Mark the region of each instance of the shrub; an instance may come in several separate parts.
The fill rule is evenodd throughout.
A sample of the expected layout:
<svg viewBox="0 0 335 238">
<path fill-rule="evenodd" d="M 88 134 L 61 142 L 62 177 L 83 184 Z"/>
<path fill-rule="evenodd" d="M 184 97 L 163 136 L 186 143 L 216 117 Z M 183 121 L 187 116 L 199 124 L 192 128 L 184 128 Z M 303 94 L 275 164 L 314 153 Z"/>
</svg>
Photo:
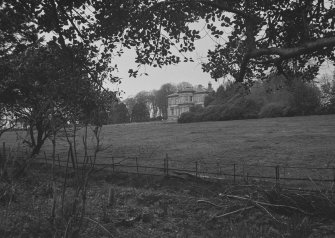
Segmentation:
<svg viewBox="0 0 335 238">
<path fill-rule="evenodd" d="M 221 116 L 222 120 L 234 120 L 243 118 L 243 108 L 238 105 L 230 105 L 232 106 L 228 106 L 221 112 Z"/>
<path fill-rule="evenodd" d="M 244 113 L 243 117 L 246 119 L 253 119 L 258 118 L 259 111 L 260 111 L 263 105 L 263 102 L 261 101 L 256 101 L 255 99 L 247 97 L 244 102 Z"/>
<path fill-rule="evenodd" d="M 261 118 L 268 117 L 281 117 L 286 115 L 284 114 L 288 114 L 287 113 L 285 105 L 278 103 L 272 102 L 274 103 L 269 103 L 263 106 L 260 111 L 259 113 L 259 117 L 263 117 Z"/>
<path fill-rule="evenodd" d="M 215 99 L 215 96 L 212 94 L 208 95 L 207 95 L 204 100 L 204 106 L 206 107 L 212 103 Z"/>
<path fill-rule="evenodd" d="M 206 108 L 198 107 L 191 108 L 190 112 L 183 113 L 178 120 L 178 122 L 183 123 L 205 121 L 233 120 L 257 118 L 259 110 L 260 110 L 261 104 L 250 98 L 236 96 L 223 105 L 213 105 Z"/>
<path fill-rule="evenodd" d="M 178 119 L 178 123 L 186 123 L 195 122 L 195 113 L 191 112 L 186 112 L 182 113 Z"/>
<path fill-rule="evenodd" d="M 204 109 L 201 105 L 196 105 L 194 107 L 193 105 L 190 109 L 190 112 L 197 113 L 201 113 L 205 110 Z"/>
<path fill-rule="evenodd" d="M 235 100 L 225 104 L 225 108 L 223 109 L 221 114 L 222 120 L 231 120 L 258 118 L 258 113 L 260 109 L 261 105 L 254 100 L 250 98 L 242 97 L 240 97 L 235 99 Z"/>
</svg>

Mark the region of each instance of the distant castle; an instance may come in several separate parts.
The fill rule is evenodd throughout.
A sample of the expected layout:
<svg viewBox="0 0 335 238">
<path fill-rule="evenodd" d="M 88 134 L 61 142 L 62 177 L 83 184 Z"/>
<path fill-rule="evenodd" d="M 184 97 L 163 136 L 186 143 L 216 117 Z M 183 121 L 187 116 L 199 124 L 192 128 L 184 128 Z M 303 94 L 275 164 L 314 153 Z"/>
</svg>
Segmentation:
<svg viewBox="0 0 335 238">
<path fill-rule="evenodd" d="M 204 107 L 204 104 L 205 98 L 209 93 L 213 91 L 212 86 L 212 85 L 209 81 L 207 89 L 200 85 L 196 88 L 191 87 L 187 87 L 175 93 L 168 95 L 168 120 L 177 120 L 182 113 L 187 112 L 189 111 L 192 106 L 200 105 L 200 106 Z"/>
</svg>

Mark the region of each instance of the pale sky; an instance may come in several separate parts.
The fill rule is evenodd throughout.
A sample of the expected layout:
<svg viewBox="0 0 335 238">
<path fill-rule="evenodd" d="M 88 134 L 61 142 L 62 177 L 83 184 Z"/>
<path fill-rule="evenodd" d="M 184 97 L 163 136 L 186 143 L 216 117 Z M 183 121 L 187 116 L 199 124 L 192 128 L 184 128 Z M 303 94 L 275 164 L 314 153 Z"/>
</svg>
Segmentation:
<svg viewBox="0 0 335 238">
<path fill-rule="evenodd" d="M 222 83 L 222 80 L 216 82 L 211 78 L 209 73 L 205 73 L 202 71 L 200 63 L 198 62 L 181 63 L 176 65 L 165 66 L 161 68 L 154 68 L 149 66 L 143 67 L 140 71 L 148 73 L 148 76 L 139 76 L 135 78 L 129 78 L 128 71 L 129 68 L 133 68 L 136 69 L 136 64 L 132 63 L 134 60 L 134 55 L 131 51 L 122 57 L 118 62 L 117 60 L 119 71 L 118 76 L 122 78 L 121 84 L 117 85 L 111 85 L 111 89 L 118 89 L 124 91 L 122 98 L 124 99 L 130 96 L 135 96 L 139 92 L 144 90 L 149 91 L 155 89 L 159 89 L 162 85 L 166 83 L 170 83 L 177 84 L 181 82 L 188 82 L 194 85 L 201 84 L 206 87 L 210 81 L 215 89 Z"/>
<path fill-rule="evenodd" d="M 109 84 L 109 87 L 114 90 L 117 89 L 124 91 L 122 99 L 132 96 L 134 96 L 139 92 L 144 90 L 149 91 L 154 89 L 158 90 L 163 84 L 168 83 L 177 84 L 181 82 L 188 82 L 194 85 L 200 84 L 207 87 L 209 82 L 211 82 L 214 89 L 217 89 L 224 79 L 221 79 L 217 82 L 211 78 L 209 73 L 203 73 L 201 66 L 201 59 L 206 60 L 207 53 L 208 49 L 214 49 L 215 44 L 218 43 L 224 44 L 225 38 L 218 39 L 208 36 L 208 32 L 204 27 L 205 22 L 194 23 L 196 29 L 201 31 L 202 38 L 195 42 L 195 46 L 196 50 L 194 52 L 185 54 L 188 57 L 192 57 L 195 62 L 180 63 L 176 65 L 171 65 L 160 68 L 156 68 L 148 66 L 142 66 L 140 72 L 146 72 L 149 76 L 137 76 L 137 78 L 129 78 L 128 69 L 137 69 L 137 64 L 134 63 L 136 54 L 134 50 L 127 50 L 120 58 L 116 58 L 112 64 L 117 64 L 119 71 L 117 74 L 121 79 L 121 84 L 115 85 Z"/>
<path fill-rule="evenodd" d="M 135 70 L 137 66 L 135 62 L 135 50 L 126 50 L 124 54 L 120 58 L 116 58 L 112 64 L 117 64 L 119 71 L 116 75 L 121 78 L 121 84 L 107 84 L 113 90 L 124 91 L 121 95 L 121 99 L 125 99 L 128 97 L 134 96 L 141 91 L 150 91 L 154 89 L 158 90 L 163 84 L 168 83 L 177 84 L 184 81 L 188 82 L 194 85 L 202 84 L 203 86 L 207 87 L 208 83 L 211 82 L 215 90 L 223 83 L 224 79 L 219 79 L 217 83 L 211 78 L 209 73 L 203 73 L 201 66 L 201 60 L 206 60 L 207 53 L 208 49 L 214 49 L 215 43 L 223 44 L 227 37 L 218 40 L 208 36 L 206 29 L 202 27 L 202 23 L 196 23 L 198 28 L 202 29 L 201 32 L 202 38 L 195 43 L 195 51 L 187 54 L 188 57 L 192 57 L 195 62 L 180 63 L 176 65 L 165 66 L 162 68 L 156 68 L 148 66 L 142 66 L 140 72 L 146 72 L 149 76 L 137 76 L 137 78 L 129 78 L 128 70 L 131 68 Z M 331 62 L 327 61 L 321 66 L 317 79 L 326 74 L 332 77 L 334 68 Z"/>
</svg>

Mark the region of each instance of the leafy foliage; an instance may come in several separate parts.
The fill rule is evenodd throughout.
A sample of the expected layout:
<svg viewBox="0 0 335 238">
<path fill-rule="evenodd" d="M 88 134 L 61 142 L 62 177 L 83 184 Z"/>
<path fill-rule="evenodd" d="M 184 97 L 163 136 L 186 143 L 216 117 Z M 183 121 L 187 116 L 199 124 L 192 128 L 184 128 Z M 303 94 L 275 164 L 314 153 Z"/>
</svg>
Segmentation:
<svg viewBox="0 0 335 238">
<path fill-rule="evenodd" d="M 321 112 L 320 90 L 314 84 L 306 82 L 300 79 L 291 79 L 288 84 L 283 77 L 272 77 L 264 82 L 260 81 L 254 84 L 249 91 L 240 85 L 228 83 L 225 87 L 221 85 L 213 96 L 212 102 L 205 108 L 201 110 L 197 110 L 193 109 L 188 112 L 182 114 L 178 121 L 182 123 L 202 121 L 234 120 L 243 119 L 261 118 L 266 117 L 276 117 L 317 114 Z"/>
<path fill-rule="evenodd" d="M 43 1 L 30 0 L 26 1 L 7 0 L 1 5 L 0 28 L 1 53 L 0 57 L 5 57 L 9 55 L 24 52 L 28 47 L 41 42 L 47 43 L 52 42 L 60 47 L 71 61 L 76 61 L 75 63 L 87 72 L 90 80 L 101 87 L 103 80 L 109 80 L 113 82 L 119 82 L 118 78 L 112 76 L 111 72 L 117 68 L 109 64 L 109 59 L 112 57 L 111 52 L 116 46 L 114 44 L 118 39 L 106 40 L 102 47 L 96 42 L 101 41 L 102 32 L 98 31 L 96 27 L 99 23 L 102 11 L 95 11 L 92 7 L 98 10 L 99 3 L 94 4 L 90 1 L 86 0 L 57 1 L 59 0 Z M 86 57 L 78 59 L 77 55 L 78 51 L 85 52 Z"/>
<path fill-rule="evenodd" d="M 141 102 L 139 102 L 134 105 L 131 115 L 131 121 L 134 122 L 142 122 L 149 121 L 150 117 L 150 114 L 148 109 L 145 103 Z"/>
<path fill-rule="evenodd" d="M 137 94 L 133 97 L 130 97 L 124 100 L 125 105 L 126 104 L 129 111 L 132 112 L 135 104 L 138 103 L 144 103 L 149 110 L 150 110 L 152 117 L 152 119 L 158 118 L 159 119 L 167 119 L 168 100 L 167 96 L 171 94 L 176 92 L 178 87 L 170 83 L 166 83 L 161 86 L 159 90 L 153 90 L 149 92 L 145 91 L 142 91 Z M 179 85 L 191 85 L 190 83 L 182 82 L 184 83 Z"/>
<path fill-rule="evenodd" d="M 168 101 L 167 96 L 171 94 L 176 92 L 177 90 L 176 86 L 173 85 L 169 83 L 162 85 L 156 94 L 157 100 L 157 105 L 160 111 L 160 113 L 163 118 L 163 119 L 167 119 L 168 114 L 167 109 L 168 111 Z"/>
<path fill-rule="evenodd" d="M 321 106 L 321 102 L 320 100 L 321 94 L 319 88 L 318 88 L 312 83 L 305 83 L 300 80 L 294 80 L 291 87 L 292 89 L 293 100 L 292 102 L 294 109 L 295 113 L 299 115 L 303 115 L 314 114 L 319 112 Z"/>
<path fill-rule="evenodd" d="M 85 57 L 85 52 L 79 51 L 76 55 L 77 59 L 73 61 L 55 44 L 50 43 L 48 46 L 41 46 L 29 47 L 25 51 L 14 56 L 7 57 L 8 61 L 2 61 L 2 68 L 6 68 L 6 71 L 2 71 L 3 77 L 1 83 L 2 89 L 0 101 L 5 104 L 12 115 L 28 124 L 30 137 L 29 144 L 33 148 L 32 155 L 37 154 L 44 142 L 50 135 L 61 127 L 67 122 L 77 123 L 78 122 L 97 124 L 101 124 L 99 114 L 106 109 L 108 103 L 116 97 L 112 92 L 106 91 L 102 91 L 97 87 L 88 79 L 87 74 L 80 65 L 73 63 Z"/>
<path fill-rule="evenodd" d="M 326 79 L 321 85 L 321 94 L 324 113 L 335 113 L 335 74 L 333 79 L 325 78 Z"/>
<path fill-rule="evenodd" d="M 203 69 L 216 79 L 231 75 L 239 82 L 251 80 L 256 76 L 264 77 L 267 69 L 284 75 L 292 69 L 296 74 L 314 75 L 325 58 L 334 60 L 335 33 L 334 28 L 335 6 L 331 0 L 283 1 L 269 1 L 257 0 L 253 1 L 235 0 L 230 1 L 224 0 L 213 1 L 209 0 L 140 0 L 106 1 L 75 0 L 65 1 L 57 0 L 45 1 L 30 0 L 26 1 L 6 0 L 1 6 L 0 28 L 2 45 L 1 56 L 24 50 L 27 46 L 40 40 L 38 36 L 48 34 L 52 36 L 51 40 L 58 44 L 71 56 L 73 48 L 79 47 L 88 51 L 90 56 L 82 65 L 90 72 L 91 79 L 102 86 L 102 78 L 114 81 L 119 81 L 110 73 L 118 67 L 110 63 L 114 54 L 119 55 L 123 53 L 122 47 L 118 48 L 120 42 L 124 47 L 136 49 L 137 55 L 135 61 L 140 65 L 146 64 L 155 67 L 189 61 L 194 61 L 184 54 L 195 50 L 195 42 L 203 36 L 201 31 L 207 31 L 215 39 L 229 39 L 224 43 L 218 43 L 214 49 L 208 51 L 208 61 L 203 64 Z M 204 30 L 194 27 L 194 22 L 205 22 Z M 131 69 L 128 73 L 132 76 L 138 76 L 138 70 Z"/>
<path fill-rule="evenodd" d="M 128 9 L 124 8 L 123 17 L 132 16 L 128 24 L 129 28 L 125 32 L 126 45 L 130 47 L 135 46 L 137 53 L 136 61 L 140 64 L 147 64 L 160 67 L 165 64 L 171 64 L 181 62 L 180 56 L 185 61 L 189 60 L 184 53 L 195 50 L 195 41 L 201 38 L 201 32 L 189 24 L 202 20 L 206 22 L 207 29 L 214 38 L 220 38 L 226 33 L 228 41 L 216 45 L 215 49 L 208 51 L 208 62 L 203 64 L 204 71 L 209 72 L 213 78 L 217 79 L 231 75 L 239 82 L 251 80 L 256 76 L 263 77 L 267 74 L 265 70 L 269 69 L 277 73 L 286 75 L 289 71 L 294 71 L 296 76 L 299 74 L 313 78 L 322 62 L 327 58 L 334 60 L 335 33 L 334 28 L 335 21 L 334 17 L 335 7 L 332 1 L 311 0 L 307 1 L 265 1 L 257 0 L 252 2 L 239 0 L 229 1 L 224 0 L 214 1 L 207 0 L 187 1 L 168 1 L 148 0 L 144 1 L 133 1 L 133 5 Z"/>
<path fill-rule="evenodd" d="M 128 111 L 127 106 L 123 103 L 116 103 L 113 107 L 112 111 L 110 112 L 109 121 L 109 122 L 113 124 L 128 123 L 130 122 L 130 115 Z"/>
</svg>

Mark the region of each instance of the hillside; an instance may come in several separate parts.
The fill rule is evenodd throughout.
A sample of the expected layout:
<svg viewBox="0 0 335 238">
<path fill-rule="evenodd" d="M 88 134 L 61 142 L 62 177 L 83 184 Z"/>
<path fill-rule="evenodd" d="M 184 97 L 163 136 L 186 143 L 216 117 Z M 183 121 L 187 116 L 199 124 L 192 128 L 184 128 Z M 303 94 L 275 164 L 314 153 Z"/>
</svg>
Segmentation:
<svg viewBox="0 0 335 238">
<path fill-rule="evenodd" d="M 168 123 L 150 123 L 124 124 L 104 126 L 102 134 L 103 145 L 108 148 L 99 154 L 99 162 L 108 162 L 110 157 L 138 156 L 144 161 L 148 159 L 152 160 L 157 159 L 157 163 L 161 164 L 166 154 L 172 159 L 187 162 L 199 160 L 229 162 L 253 164 L 263 163 L 268 164 L 280 164 L 322 166 L 335 166 L 335 115 L 327 115 L 323 116 L 316 116 L 243 120 L 215 122 L 206 122 L 186 124 Z M 1 139 L 1 143 L 5 140 L 7 145 L 14 145 L 18 133 L 22 136 L 23 132 L 11 132 L 6 134 Z M 66 141 L 62 138 L 58 141 L 57 153 L 66 153 Z M 43 149 L 50 154 L 50 144 L 48 140 Z"/>
</svg>

